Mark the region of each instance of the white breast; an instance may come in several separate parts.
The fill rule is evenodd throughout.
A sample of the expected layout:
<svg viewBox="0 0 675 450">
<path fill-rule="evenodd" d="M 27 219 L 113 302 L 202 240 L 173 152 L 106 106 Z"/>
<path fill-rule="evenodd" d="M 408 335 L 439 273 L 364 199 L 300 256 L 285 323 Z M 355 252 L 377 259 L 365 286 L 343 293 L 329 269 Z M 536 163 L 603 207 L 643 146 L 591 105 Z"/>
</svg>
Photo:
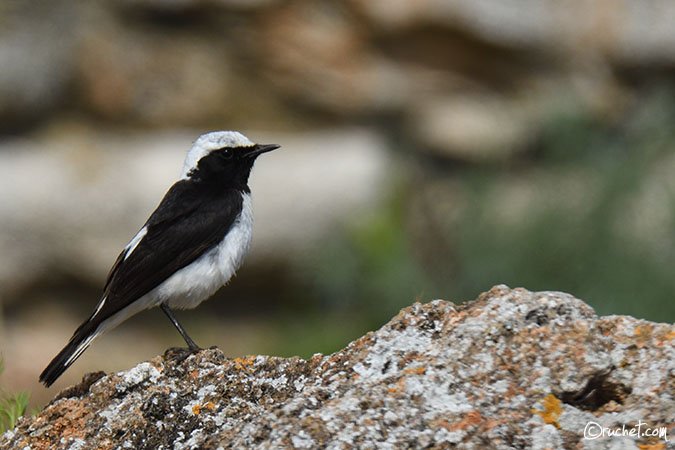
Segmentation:
<svg viewBox="0 0 675 450">
<path fill-rule="evenodd" d="M 106 331 L 115 327 L 128 318 L 145 309 L 156 306 L 165 301 L 171 308 L 184 309 L 194 308 L 200 303 L 210 297 L 217 290 L 229 281 L 241 264 L 249 248 L 251 240 L 253 220 L 251 199 L 250 194 L 243 194 L 242 213 L 232 226 L 228 233 L 218 246 L 210 250 L 189 265 L 178 271 L 158 286 L 139 299 L 104 321 L 80 349 L 72 359 L 76 358 L 89 344 L 95 337 Z M 128 247 L 127 257 L 135 247 L 135 237 Z M 98 306 L 96 312 L 100 310 L 106 300 L 104 297 Z M 145 234 L 143 230 L 138 234 Z"/>
<path fill-rule="evenodd" d="M 250 246 L 252 231 L 253 220 L 251 198 L 249 194 L 243 194 L 242 212 L 220 244 L 206 253 L 189 265 L 175 273 L 146 296 L 153 297 L 148 306 L 152 306 L 166 301 L 170 307 L 181 309 L 193 308 L 212 295 L 221 287 L 227 283 L 241 265 Z"/>
</svg>

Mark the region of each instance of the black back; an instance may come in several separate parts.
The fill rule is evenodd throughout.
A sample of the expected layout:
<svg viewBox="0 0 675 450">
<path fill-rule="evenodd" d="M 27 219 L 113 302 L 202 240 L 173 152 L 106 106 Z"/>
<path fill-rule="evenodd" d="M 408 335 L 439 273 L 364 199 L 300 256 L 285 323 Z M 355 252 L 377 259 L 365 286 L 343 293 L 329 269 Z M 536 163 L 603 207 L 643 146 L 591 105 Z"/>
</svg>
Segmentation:
<svg viewBox="0 0 675 450">
<path fill-rule="evenodd" d="M 213 151 L 199 160 L 197 167 L 189 173 L 188 179 L 180 180 L 171 187 L 145 224 L 147 232 L 125 260 L 126 249 L 119 255 L 111 270 L 105 283 L 103 297 L 105 301 L 98 311 L 78 327 L 68 343 L 53 359 L 40 375 L 40 380 L 49 386 L 76 360 L 88 344 L 88 338 L 93 335 L 101 324 L 159 285 L 177 271 L 193 262 L 209 250 L 219 244 L 241 213 L 244 193 L 250 193 L 247 181 L 256 156 L 257 146 L 249 149 L 222 149 Z"/>
</svg>

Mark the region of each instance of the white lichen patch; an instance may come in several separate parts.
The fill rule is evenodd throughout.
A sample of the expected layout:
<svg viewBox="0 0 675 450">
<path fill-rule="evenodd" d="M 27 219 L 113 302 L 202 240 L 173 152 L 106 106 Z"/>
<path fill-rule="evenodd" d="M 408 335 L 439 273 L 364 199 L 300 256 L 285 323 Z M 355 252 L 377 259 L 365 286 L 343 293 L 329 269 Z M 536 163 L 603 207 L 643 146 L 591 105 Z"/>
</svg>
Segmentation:
<svg viewBox="0 0 675 450">
<path fill-rule="evenodd" d="M 85 440 L 81 438 L 71 438 L 70 437 L 69 442 L 68 450 L 88 450 L 88 448 L 87 444 Z"/>
<path fill-rule="evenodd" d="M 158 369 L 148 362 L 144 362 L 125 372 L 117 373 L 121 378 L 121 380 L 116 387 L 119 392 L 123 392 L 132 387 L 147 381 L 151 383 L 155 383 L 161 375 Z"/>
<path fill-rule="evenodd" d="M 402 332 L 391 333 L 386 335 L 375 343 L 363 362 L 359 362 L 353 366 L 353 369 L 360 377 L 361 382 L 374 383 L 386 378 L 393 362 L 399 361 L 404 355 L 416 352 L 421 348 L 428 348 L 430 343 L 431 338 L 427 332 L 420 331 L 416 328 L 405 328 Z"/>
<path fill-rule="evenodd" d="M 14 437 L 15 434 L 13 430 L 10 429 L 10 430 L 5 431 L 1 436 L 3 439 L 10 440 Z"/>
<path fill-rule="evenodd" d="M 204 401 L 207 397 L 211 396 L 215 393 L 217 389 L 215 385 L 211 384 L 207 384 L 199 389 L 197 392 L 197 399 L 200 401 Z"/>
<path fill-rule="evenodd" d="M 498 380 L 489 386 L 488 385 L 488 389 L 491 389 L 494 393 L 499 394 L 504 394 L 508 390 L 511 385 L 510 381 L 505 379 L 500 379 L 502 380 Z"/>
<path fill-rule="evenodd" d="M 534 450 L 543 450 L 563 448 L 561 436 L 556 427 L 549 425 L 544 425 L 542 426 L 536 426 L 532 428 L 531 435 L 531 448 Z"/>
<path fill-rule="evenodd" d="M 434 434 L 434 441 L 439 444 L 445 444 L 443 443 L 453 444 L 457 444 L 461 442 L 466 435 L 466 433 L 462 431 L 450 431 L 444 428 L 439 428 Z"/>
<path fill-rule="evenodd" d="M 257 386 L 261 386 L 263 385 L 271 387 L 275 389 L 279 389 L 285 387 L 288 383 L 288 379 L 286 375 L 282 374 L 281 376 L 273 378 L 268 378 L 254 379 L 253 384 Z"/>
<path fill-rule="evenodd" d="M 188 440 L 179 444 L 174 445 L 174 450 L 193 450 L 202 448 L 202 445 L 206 437 L 207 437 L 202 429 L 197 428 L 191 432 Z"/>
<path fill-rule="evenodd" d="M 291 441 L 294 447 L 300 449 L 310 449 L 315 447 L 315 442 L 304 430 L 300 430 L 298 434 L 291 437 Z"/>
</svg>

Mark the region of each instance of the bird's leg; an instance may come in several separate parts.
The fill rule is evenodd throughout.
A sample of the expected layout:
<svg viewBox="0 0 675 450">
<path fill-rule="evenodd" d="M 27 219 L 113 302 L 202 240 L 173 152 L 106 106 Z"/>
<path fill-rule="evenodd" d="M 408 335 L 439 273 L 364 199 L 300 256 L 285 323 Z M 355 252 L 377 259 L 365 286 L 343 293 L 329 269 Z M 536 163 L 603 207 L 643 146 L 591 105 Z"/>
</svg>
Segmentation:
<svg viewBox="0 0 675 450">
<path fill-rule="evenodd" d="M 178 321 L 169 307 L 166 303 L 161 303 L 160 306 L 162 310 L 176 328 L 183 338 L 187 344 L 189 349 L 194 352 L 200 350 L 200 347 L 192 340 L 183 327 Z"/>
</svg>

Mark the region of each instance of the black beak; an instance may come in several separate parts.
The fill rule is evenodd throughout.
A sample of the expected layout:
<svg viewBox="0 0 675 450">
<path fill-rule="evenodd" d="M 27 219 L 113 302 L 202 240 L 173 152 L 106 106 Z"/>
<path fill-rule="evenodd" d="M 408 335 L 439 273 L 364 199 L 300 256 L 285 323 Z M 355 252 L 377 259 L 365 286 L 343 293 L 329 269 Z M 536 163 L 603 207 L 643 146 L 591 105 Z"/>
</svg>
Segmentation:
<svg viewBox="0 0 675 450">
<path fill-rule="evenodd" d="M 280 145 L 274 144 L 257 144 L 253 146 L 253 148 L 246 153 L 246 157 L 254 158 L 261 154 L 280 148 Z"/>
</svg>

